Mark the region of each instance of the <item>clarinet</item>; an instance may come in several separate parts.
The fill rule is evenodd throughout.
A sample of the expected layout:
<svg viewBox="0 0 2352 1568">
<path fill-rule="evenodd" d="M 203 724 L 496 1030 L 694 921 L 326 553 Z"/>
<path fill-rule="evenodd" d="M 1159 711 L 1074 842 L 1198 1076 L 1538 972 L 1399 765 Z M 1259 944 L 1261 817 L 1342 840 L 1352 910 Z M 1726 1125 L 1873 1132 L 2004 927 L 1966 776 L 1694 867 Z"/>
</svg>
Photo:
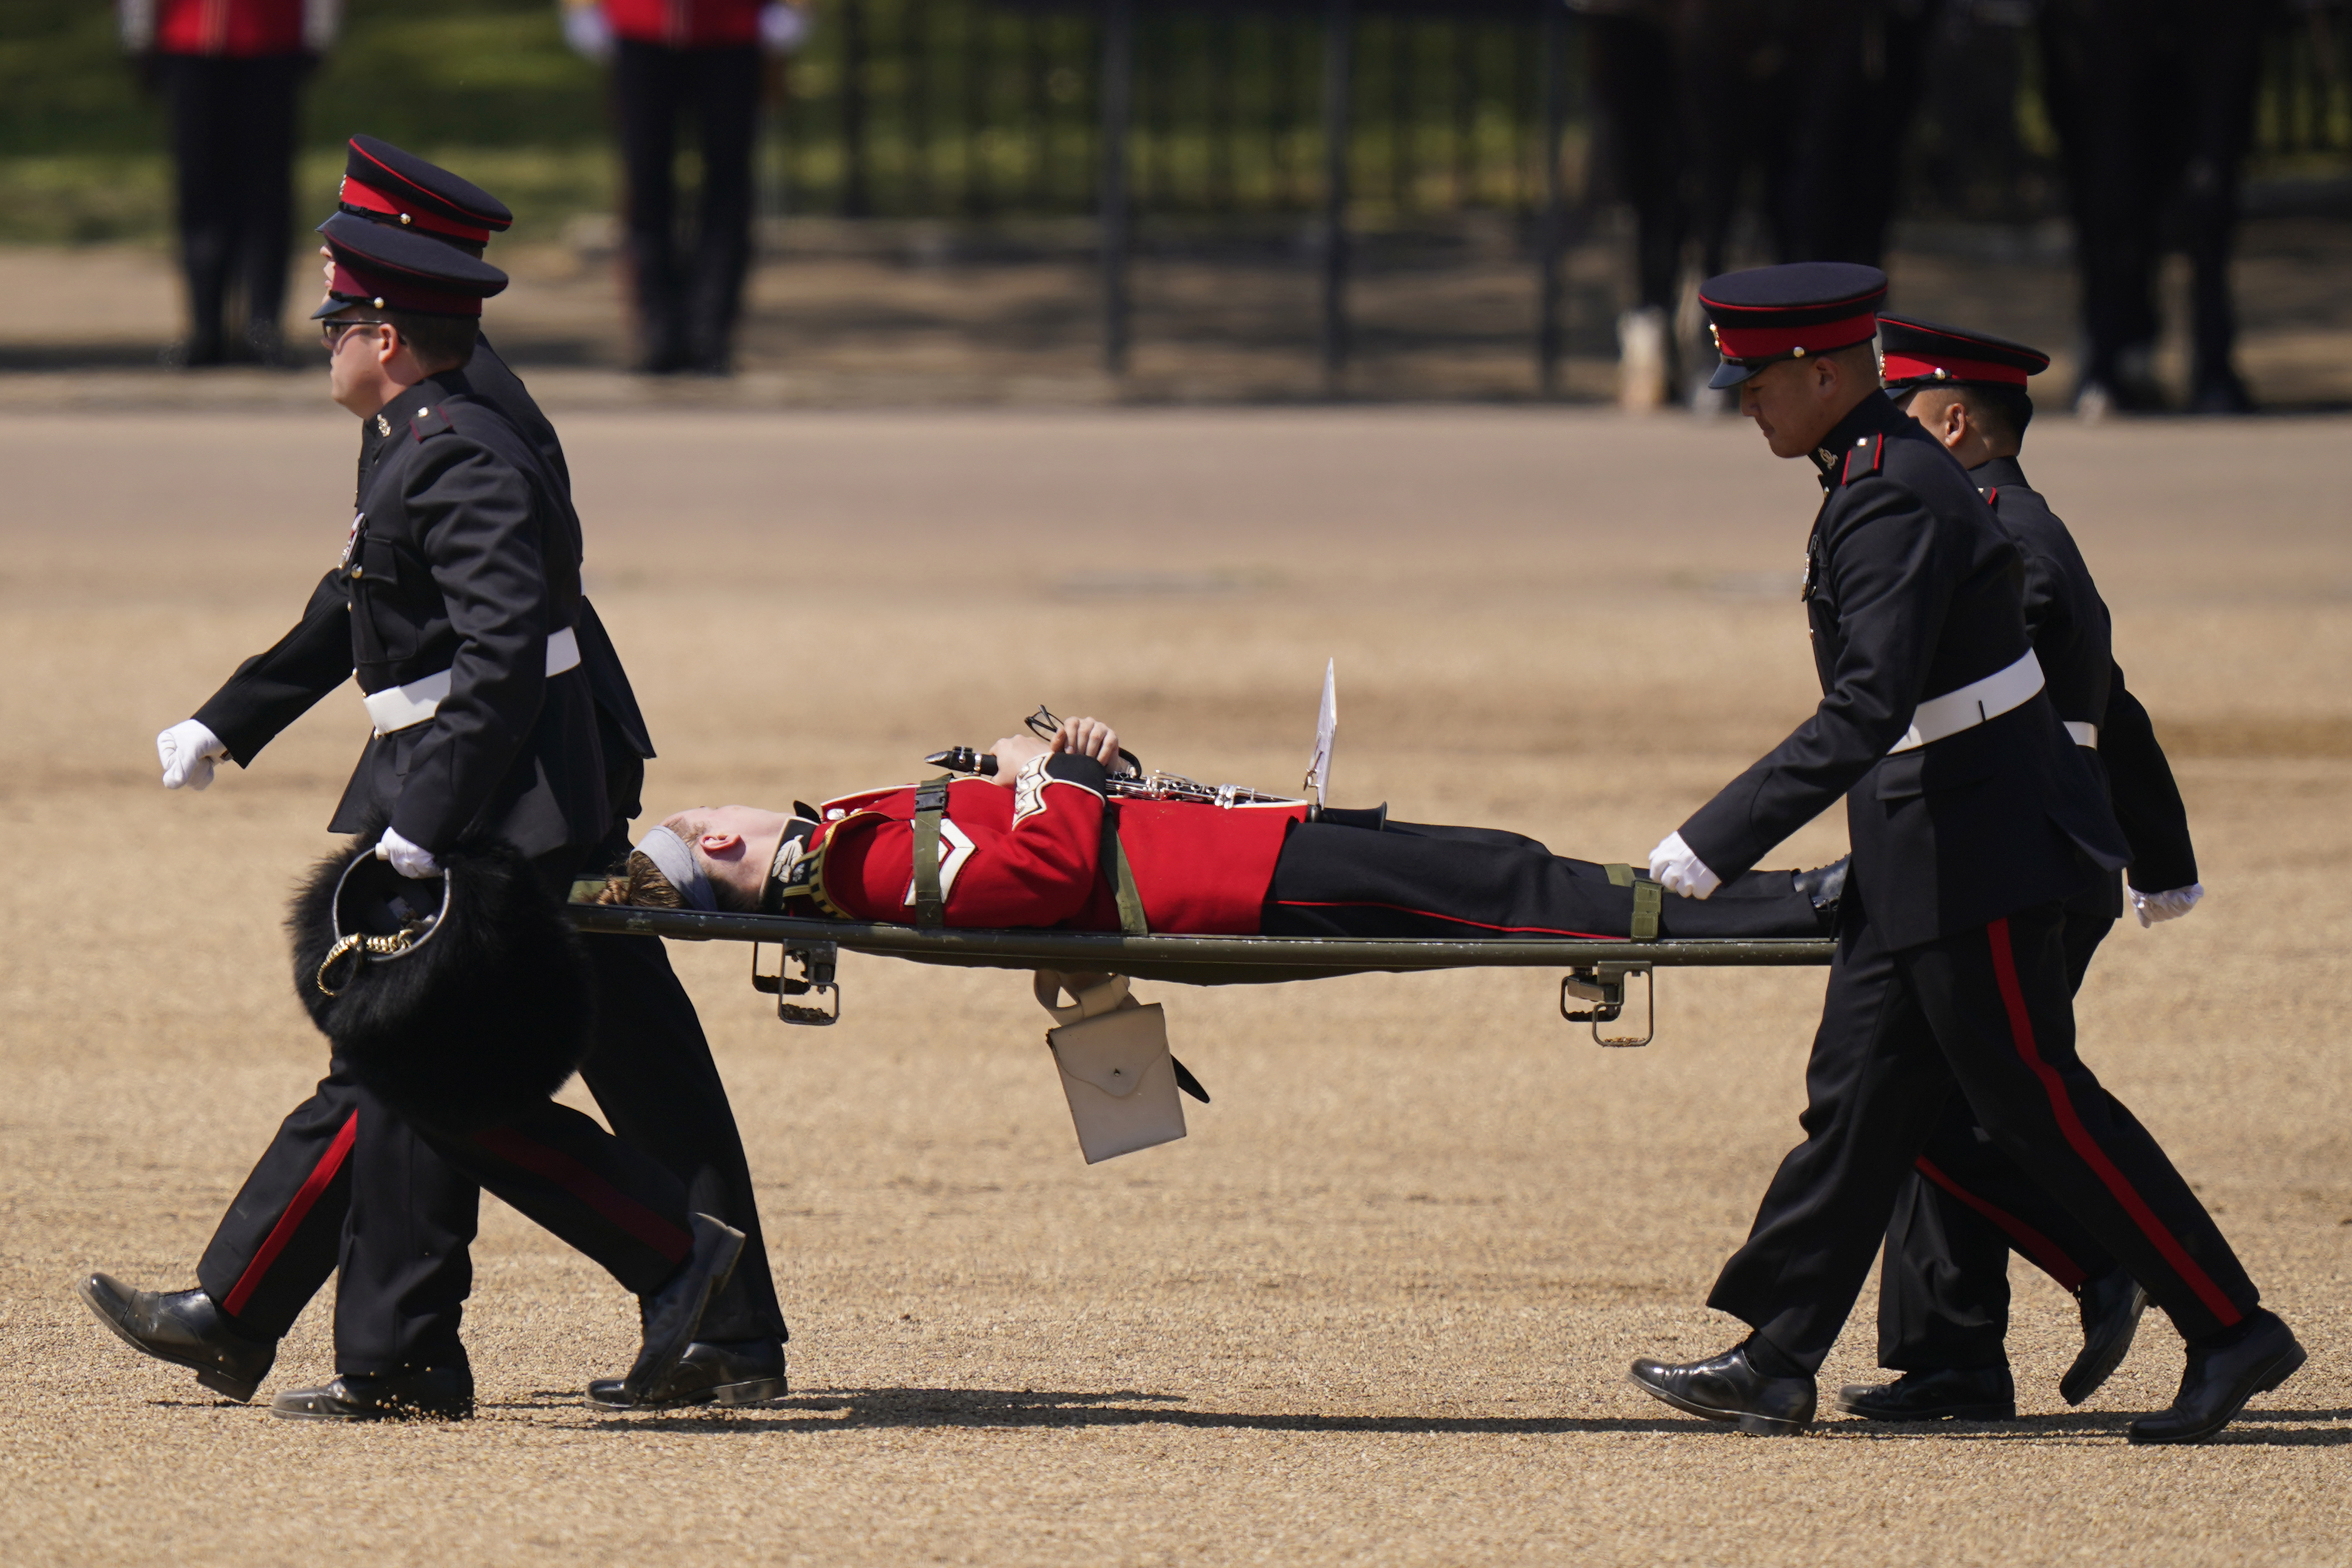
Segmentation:
<svg viewBox="0 0 2352 1568">
<path fill-rule="evenodd" d="M 1127 770 L 1108 773 L 1106 781 L 1107 794 L 1122 799 L 1179 801 L 1229 809 L 1243 804 L 1298 804 L 1300 800 L 1234 784 L 1206 784 L 1180 774 L 1143 769 L 1132 755 L 1122 750 L 1120 755 Z M 925 757 L 926 765 L 969 776 L 993 777 L 999 772 L 997 757 L 966 746 L 958 746 Z"/>
</svg>

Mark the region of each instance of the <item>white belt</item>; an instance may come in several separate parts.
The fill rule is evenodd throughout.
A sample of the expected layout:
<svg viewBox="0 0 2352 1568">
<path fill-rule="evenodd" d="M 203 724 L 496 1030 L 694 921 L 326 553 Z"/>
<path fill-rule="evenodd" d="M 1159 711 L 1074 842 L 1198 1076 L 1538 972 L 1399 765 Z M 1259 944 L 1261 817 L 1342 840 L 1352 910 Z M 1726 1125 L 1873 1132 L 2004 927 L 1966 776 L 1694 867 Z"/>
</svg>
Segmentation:
<svg viewBox="0 0 2352 1568">
<path fill-rule="evenodd" d="M 1910 728 L 1888 751 L 1894 755 L 1914 749 L 1990 721 L 2022 705 L 2043 688 L 2043 674 L 2031 647 L 2018 661 L 2006 668 L 1958 689 L 1917 704 Z"/>
<path fill-rule="evenodd" d="M 387 736 L 429 721 L 451 690 L 452 672 L 446 669 L 404 685 L 363 695 L 362 700 L 377 736 Z M 580 665 L 581 659 L 575 630 L 566 627 L 547 639 L 545 673 L 550 678 Z"/>
<path fill-rule="evenodd" d="M 2080 721 L 2063 721 L 2064 727 L 2078 746 L 2096 750 L 2098 745 L 2098 726 Z"/>
</svg>

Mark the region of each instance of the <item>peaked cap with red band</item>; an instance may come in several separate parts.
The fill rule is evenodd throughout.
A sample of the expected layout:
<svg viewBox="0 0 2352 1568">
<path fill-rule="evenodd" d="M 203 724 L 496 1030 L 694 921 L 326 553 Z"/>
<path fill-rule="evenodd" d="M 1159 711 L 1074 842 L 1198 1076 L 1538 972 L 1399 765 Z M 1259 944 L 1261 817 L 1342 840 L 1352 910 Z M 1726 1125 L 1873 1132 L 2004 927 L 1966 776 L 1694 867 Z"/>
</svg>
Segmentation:
<svg viewBox="0 0 2352 1568">
<path fill-rule="evenodd" d="M 339 212 L 367 221 L 421 231 L 453 244 L 486 246 L 492 234 L 509 229 L 513 220 L 510 210 L 478 187 L 440 167 L 379 139 L 360 134 L 350 138 L 345 172 L 338 193 Z"/>
<path fill-rule="evenodd" d="M 340 213 L 320 226 L 334 262 L 334 277 L 327 299 L 311 318 L 319 320 L 352 306 L 457 317 L 480 317 L 483 299 L 506 288 L 509 279 L 501 270 L 461 250 L 415 232 L 370 222 Z"/>
<path fill-rule="evenodd" d="M 1876 332 L 1876 310 L 1885 297 L 1887 279 L 1879 268 L 1851 263 L 1805 262 L 1755 268 L 1718 276 L 1704 284 L 1700 295 L 1722 362 L 1708 383 L 1717 390 L 1737 385 L 1778 361 L 1830 352 L 1869 340 Z"/>
<path fill-rule="evenodd" d="M 1978 383 L 2025 389 L 2029 377 L 2048 369 L 2051 356 L 2027 346 L 1994 337 L 1911 318 L 1885 315 L 1880 319 L 1884 382 L 1891 392 L 1907 392 L 1927 384 Z"/>
</svg>

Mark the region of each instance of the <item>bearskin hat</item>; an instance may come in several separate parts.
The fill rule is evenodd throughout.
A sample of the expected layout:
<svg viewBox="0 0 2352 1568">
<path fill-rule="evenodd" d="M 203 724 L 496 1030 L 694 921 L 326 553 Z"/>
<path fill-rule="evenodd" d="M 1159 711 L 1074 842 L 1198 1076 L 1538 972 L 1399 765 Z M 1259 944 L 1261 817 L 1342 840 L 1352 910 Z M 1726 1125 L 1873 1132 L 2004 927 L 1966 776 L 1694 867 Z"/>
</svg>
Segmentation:
<svg viewBox="0 0 2352 1568">
<path fill-rule="evenodd" d="M 579 939 L 527 857 L 505 841 L 476 837 L 438 857 L 446 873 L 440 879 L 409 880 L 373 855 L 380 830 L 363 833 L 320 863 L 297 894 L 289 919 L 295 988 L 310 1016 L 359 1081 L 400 1114 L 425 1127 L 466 1134 L 507 1119 L 562 1086 L 587 1054 L 593 1020 L 593 979 Z"/>
</svg>

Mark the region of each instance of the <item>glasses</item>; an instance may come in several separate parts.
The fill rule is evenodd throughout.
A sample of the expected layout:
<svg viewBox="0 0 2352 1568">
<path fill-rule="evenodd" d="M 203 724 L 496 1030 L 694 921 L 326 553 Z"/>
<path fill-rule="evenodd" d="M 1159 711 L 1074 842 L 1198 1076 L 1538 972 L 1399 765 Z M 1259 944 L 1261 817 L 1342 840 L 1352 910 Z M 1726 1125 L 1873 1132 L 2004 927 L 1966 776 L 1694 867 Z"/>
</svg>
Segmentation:
<svg viewBox="0 0 2352 1568">
<path fill-rule="evenodd" d="M 320 328 L 322 345 L 331 354 L 338 350 L 345 333 L 354 328 L 394 325 L 387 320 L 377 319 L 337 319 L 321 321 Z"/>
</svg>

